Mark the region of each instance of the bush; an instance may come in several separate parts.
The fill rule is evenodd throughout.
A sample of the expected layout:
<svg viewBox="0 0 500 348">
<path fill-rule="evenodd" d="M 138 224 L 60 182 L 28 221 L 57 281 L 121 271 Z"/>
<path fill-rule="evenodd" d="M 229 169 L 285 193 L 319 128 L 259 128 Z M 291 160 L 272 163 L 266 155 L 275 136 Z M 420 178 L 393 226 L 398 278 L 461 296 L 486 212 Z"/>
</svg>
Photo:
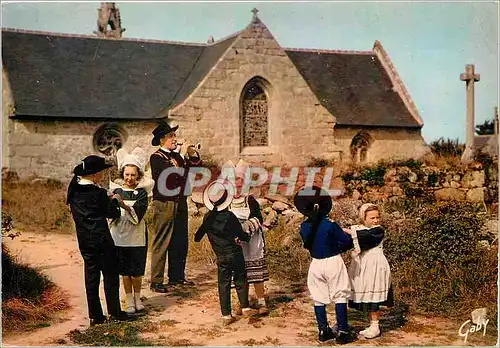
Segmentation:
<svg viewBox="0 0 500 348">
<path fill-rule="evenodd" d="M 396 295 L 401 301 L 411 304 L 416 311 L 453 317 L 468 317 L 473 309 L 480 307 L 488 307 L 490 315 L 496 323 L 497 311 L 497 245 L 487 249 L 479 245 L 481 237 L 478 233 L 485 219 L 476 206 L 464 203 L 438 203 L 433 205 L 415 206 L 407 212 L 411 219 L 387 219 L 388 229 L 384 243 L 385 253 L 391 266 Z"/>
<path fill-rule="evenodd" d="M 11 255 L 6 247 L 2 244 L 2 326 L 4 334 L 15 332 L 45 324 L 46 320 L 50 319 L 54 312 L 63 309 L 68 308 L 67 294 L 63 292 L 57 287 L 45 276 L 29 266 L 22 264 Z"/>
<path fill-rule="evenodd" d="M 12 257 L 5 246 L 2 244 L 2 298 L 4 301 L 12 298 L 21 298 L 29 300 L 35 300 L 40 297 L 40 295 L 52 285 L 51 281 L 45 276 L 41 274 L 34 269 L 26 265 L 21 264 Z"/>
<path fill-rule="evenodd" d="M 392 167 L 407 167 L 413 171 L 416 172 L 420 171 L 422 167 L 423 163 L 422 161 L 409 158 L 411 159 L 402 160 L 398 160 L 392 163 Z"/>
<path fill-rule="evenodd" d="M 311 258 L 309 253 L 302 245 L 302 241 L 298 232 L 298 224 L 293 226 L 288 225 L 280 218 L 277 225 L 272 229 L 265 233 L 266 249 L 267 254 L 266 256 L 270 273 L 275 280 L 304 283 L 306 283 L 308 269 Z"/>
<path fill-rule="evenodd" d="M 373 166 L 369 166 L 362 168 L 360 172 L 357 172 L 357 170 L 353 170 L 345 172 L 340 176 L 346 184 L 355 183 L 359 183 L 366 180 L 368 186 L 376 186 L 380 187 L 384 186 L 384 177 L 388 168 L 388 164 L 382 161 Z"/>
<path fill-rule="evenodd" d="M 312 156 L 310 161 L 307 165 L 307 167 L 326 167 L 330 165 L 330 162 L 327 160 L 323 158 L 315 157 Z"/>
<path fill-rule="evenodd" d="M 440 138 L 437 140 L 433 141 L 430 145 L 432 152 L 436 155 L 445 157 L 450 156 L 461 156 L 465 148 L 464 144 L 459 143 L 458 139 L 448 139 Z"/>
</svg>

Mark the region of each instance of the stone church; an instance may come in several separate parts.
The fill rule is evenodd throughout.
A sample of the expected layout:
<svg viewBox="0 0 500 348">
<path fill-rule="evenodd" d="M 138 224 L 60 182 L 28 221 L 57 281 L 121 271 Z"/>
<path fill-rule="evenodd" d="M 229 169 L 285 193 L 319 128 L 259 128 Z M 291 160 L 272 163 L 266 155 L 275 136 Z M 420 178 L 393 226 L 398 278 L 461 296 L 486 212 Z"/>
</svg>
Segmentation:
<svg viewBox="0 0 500 348">
<path fill-rule="evenodd" d="M 281 47 L 254 10 L 250 24 L 239 32 L 217 41 L 210 38 L 206 44 L 123 38 L 118 9 L 111 3 L 102 3 L 97 35 L 79 35 L 2 29 L 2 109 L 3 123 L 2 146 L 2 166 L 25 178 L 32 175 L 62 179 L 69 179 L 73 167 L 88 153 L 112 156 L 119 147 L 130 149 L 139 146 L 152 153 L 151 132 L 160 119 L 166 119 L 173 125 L 179 125 L 178 137 L 190 143 L 201 143 L 201 156 L 220 163 L 241 158 L 249 162 L 267 165 L 306 165 L 313 158 L 370 163 L 381 159 L 419 157 L 429 152 L 421 134 L 423 122 L 410 96 L 382 45 L 377 40 L 370 51 L 313 50 Z"/>
</svg>

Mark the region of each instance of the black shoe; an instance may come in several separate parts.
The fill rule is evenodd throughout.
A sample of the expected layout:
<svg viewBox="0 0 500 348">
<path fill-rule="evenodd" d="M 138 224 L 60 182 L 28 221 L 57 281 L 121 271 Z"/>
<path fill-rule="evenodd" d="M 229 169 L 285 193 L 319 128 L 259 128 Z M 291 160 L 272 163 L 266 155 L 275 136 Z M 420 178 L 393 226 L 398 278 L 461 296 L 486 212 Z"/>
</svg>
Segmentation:
<svg viewBox="0 0 500 348">
<path fill-rule="evenodd" d="M 116 315 L 111 315 L 110 318 L 111 321 L 133 321 L 137 319 L 137 315 L 129 314 L 123 311 L 120 311 L 120 313 Z"/>
<path fill-rule="evenodd" d="M 357 337 L 356 333 L 354 331 L 350 330 L 348 331 L 338 331 L 337 335 L 336 336 L 336 343 L 340 344 L 344 344 L 356 341 Z"/>
<path fill-rule="evenodd" d="M 90 326 L 92 326 L 102 324 L 106 322 L 106 318 L 103 316 L 104 317 L 95 318 L 91 318 L 90 321 Z"/>
<path fill-rule="evenodd" d="M 184 280 L 173 281 L 169 281 L 169 283 L 167 284 L 174 286 L 179 285 L 192 286 L 196 284 L 192 281 L 188 281 L 190 280 L 182 279 Z"/>
<path fill-rule="evenodd" d="M 150 288 L 151 291 L 161 293 L 167 293 L 168 291 L 167 287 L 165 284 L 159 283 L 151 283 Z"/>
<path fill-rule="evenodd" d="M 325 342 L 327 341 L 335 338 L 335 335 L 333 331 L 330 327 L 325 328 L 327 329 L 321 330 L 319 331 L 318 340 L 321 342 Z"/>
</svg>

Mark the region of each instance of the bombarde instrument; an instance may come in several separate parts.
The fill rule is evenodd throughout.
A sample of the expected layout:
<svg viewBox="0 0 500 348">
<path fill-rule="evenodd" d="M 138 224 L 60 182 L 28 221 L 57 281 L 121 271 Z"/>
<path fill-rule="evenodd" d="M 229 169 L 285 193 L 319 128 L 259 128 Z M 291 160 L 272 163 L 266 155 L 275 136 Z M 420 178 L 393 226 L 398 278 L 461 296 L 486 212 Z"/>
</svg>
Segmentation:
<svg viewBox="0 0 500 348">
<path fill-rule="evenodd" d="M 199 151 L 201 148 L 201 143 L 197 142 L 199 143 L 194 144 L 190 144 L 187 148 L 186 152 L 189 157 L 200 157 Z M 182 147 L 184 143 L 183 141 L 180 141 L 176 143 L 177 145 Z"/>
</svg>

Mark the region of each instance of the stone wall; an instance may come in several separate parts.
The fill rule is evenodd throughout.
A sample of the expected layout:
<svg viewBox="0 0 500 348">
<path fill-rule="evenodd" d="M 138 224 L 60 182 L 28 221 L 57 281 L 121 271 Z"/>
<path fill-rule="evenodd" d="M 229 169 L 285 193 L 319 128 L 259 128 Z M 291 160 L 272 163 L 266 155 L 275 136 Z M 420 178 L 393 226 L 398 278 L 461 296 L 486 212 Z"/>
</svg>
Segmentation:
<svg viewBox="0 0 500 348">
<path fill-rule="evenodd" d="M 13 112 L 13 105 L 14 105 L 12 96 L 6 73 L 4 69 L 2 69 L 2 125 L 1 123 L 2 131 L 2 168 L 8 167 L 9 163 L 8 150 L 7 152 L 8 144 L 7 140 L 8 138 L 8 121 L 9 117 Z"/>
<path fill-rule="evenodd" d="M 420 129 L 410 130 L 391 128 L 384 129 L 382 128 L 354 127 L 336 126 L 334 132 L 335 142 L 342 154 L 342 159 L 347 162 L 351 159 L 350 151 L 350 147 L 352 140 L 358 132 L 362 131 L 368 134 L 372 138 L 372 143 L 368 149 L 366 163 L 375 163 L 383 159 L 387 160 L 392 159 L 402 159 L 411 158 L 418 159 L 430 152 L 430 148 L 425 143 L 422 137 Z"/>
<path fill-rule="evenodd" d="M 478 203 L 498 203 L 498 163 L 486 166 L 476 162 L 474 166 L 450 168 L 445 169 L 431 166 L 417 166 L 413 167 L 403 166 L 390 167 L 384 170 L 379 166 L 375 166 L 367 170 L 352 171 L 343 175 L 346 195 L 351 198 L 374 202 L 386 201 L 401 198 L 411 199 L 421 197 L 428 197 L 440 201 L 466 201 Z"/>
<path fill-rule="evenodd" d="M 244 30 L 188 99 L 170 112 L 169 118 L 176 122 L 188 133 L 187 137 L 197 139 L 213 158 L 219 162 L 241 158 L 251 162 L 257 162 L 266 165 L 284 163 L 294 165 L 307 163 L 311 156 L 331 158 L 338 156 L 338 151 L 333 141 L 333 127 L 335 119 L 327 110 L 323 108 L 300 74 L 265 26 L 260 24 Z M 268 103 L 268 147 L 250 147 L 240 148 L 240 100 L 241 92 L 249 80 L 259 76 L 266 88 Z"/>
<path fill-rule="evenodd" d="M 3 148 L 9 161 L 9 170 L 17 173 L 20 179 L 32 176 L 47 177 L 65 181 L 70 179 L 72 169 L 86 156 L 92 154 L 102 155 L 93 148 L 93 136 L 96 130 L 106 122 L 90 121 L 64 121 L 46 120 L 42 121 L 26 120 L 8 120 L 8 137 L 2 139 L 8 139 L 8 143 L 3 142 Z M 126 133 L 127 137 L 123 147 L 128 150 L 132 150 L 136 146 L 142 147 L 146 152 L 151 153 L 156 150 L 151 144 L 151 133 L 156 125 L 156 121 L 141 121 L 139 122 L 123 122 L 119 125 Z"/>
</svg>

